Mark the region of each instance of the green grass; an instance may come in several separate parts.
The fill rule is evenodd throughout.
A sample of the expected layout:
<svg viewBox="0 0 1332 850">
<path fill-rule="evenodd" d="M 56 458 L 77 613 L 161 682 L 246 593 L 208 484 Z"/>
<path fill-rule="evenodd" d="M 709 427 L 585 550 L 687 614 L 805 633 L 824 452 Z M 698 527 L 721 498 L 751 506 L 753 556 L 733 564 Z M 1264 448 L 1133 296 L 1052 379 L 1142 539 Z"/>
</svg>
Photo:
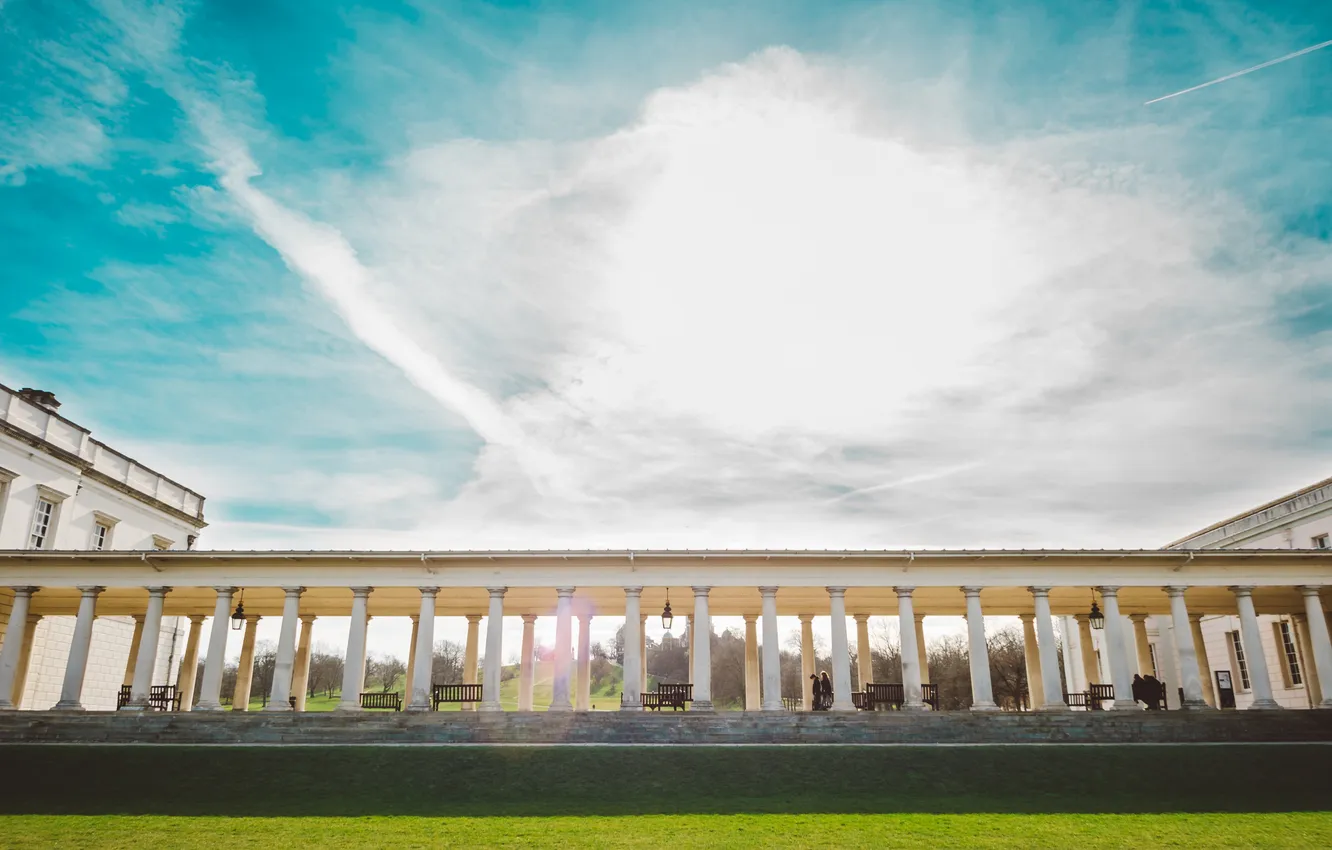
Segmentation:
<svg viewBox="0 0 1332 850">
<path fill-rule="evenodd" d="M 362 846 L 810 846 L 1105 847 L 1332 847 L 1332 797 L 1326 771 L 1332 745 L 1298 745 L 894 747 L 146 747 L 84 746 L 0 746 L 0 845 L 7 847 L 87 846 L 260 847 L 298 841 L 330 848 Z"/>
</svg>

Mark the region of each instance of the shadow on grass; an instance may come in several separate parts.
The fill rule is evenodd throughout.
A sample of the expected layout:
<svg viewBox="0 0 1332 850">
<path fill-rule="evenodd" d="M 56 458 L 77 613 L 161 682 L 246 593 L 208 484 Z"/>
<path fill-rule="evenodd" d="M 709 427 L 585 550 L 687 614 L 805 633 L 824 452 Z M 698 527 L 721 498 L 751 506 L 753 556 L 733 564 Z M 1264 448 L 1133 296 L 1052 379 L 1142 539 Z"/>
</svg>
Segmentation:
<svg viewBox="0 0 1332 850">
<path fill-rule="evenodd" d="M 1327 767 L 1332 745 L 1209 745 L 925 747 L 253 747 L 0 745 L 0 814 L 131 814 L 255 816 L 349 816 L 382 815 L 465 816 L 820 813 L 1099 813 L 1324 811 L 1332 807 Z"/>
</svg>

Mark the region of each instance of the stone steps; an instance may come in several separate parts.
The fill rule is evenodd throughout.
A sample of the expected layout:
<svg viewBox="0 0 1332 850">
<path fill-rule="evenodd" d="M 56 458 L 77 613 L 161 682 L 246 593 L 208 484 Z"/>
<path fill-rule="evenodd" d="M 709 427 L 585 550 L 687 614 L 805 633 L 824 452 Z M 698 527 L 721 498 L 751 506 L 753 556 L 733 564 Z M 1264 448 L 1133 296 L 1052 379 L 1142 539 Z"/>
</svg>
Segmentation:
<svg viewBox="0 0 1332 850">
<path fill-rule="evenodd" d="M 664 713 L 626 714 L 611 712 L 553 714 L 541 712 L 457 713 L 147 713 L 0 712 L 0 743 L 323 744 L 825 744 L 1156 743 L 1332 742 L 1332 712 L 1296 711 L 1124 712 L 1038 714 L 949 712 L 913 714 L 894 712 L 856 713 Z"/>
</svg>

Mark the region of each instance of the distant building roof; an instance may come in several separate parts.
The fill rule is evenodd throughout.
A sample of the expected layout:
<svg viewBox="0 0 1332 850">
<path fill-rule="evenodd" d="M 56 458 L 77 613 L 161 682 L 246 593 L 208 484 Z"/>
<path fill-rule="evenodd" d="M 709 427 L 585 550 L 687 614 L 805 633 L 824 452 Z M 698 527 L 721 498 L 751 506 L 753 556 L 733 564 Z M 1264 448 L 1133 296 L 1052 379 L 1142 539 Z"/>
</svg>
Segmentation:
<svg viewBox="0 0 1332 850">
<path fill-rule="evenodd" d="M 1168 544 L 1163 548 L 1206 548 L 1219 545 L 1238 536 L 1250 537 L 1275 530 L 1284 524 L 1324 510 L 1332 510 L 1332 478 L 1327 478 L 1301 489 L 1209 526 Z"/>
</svg>

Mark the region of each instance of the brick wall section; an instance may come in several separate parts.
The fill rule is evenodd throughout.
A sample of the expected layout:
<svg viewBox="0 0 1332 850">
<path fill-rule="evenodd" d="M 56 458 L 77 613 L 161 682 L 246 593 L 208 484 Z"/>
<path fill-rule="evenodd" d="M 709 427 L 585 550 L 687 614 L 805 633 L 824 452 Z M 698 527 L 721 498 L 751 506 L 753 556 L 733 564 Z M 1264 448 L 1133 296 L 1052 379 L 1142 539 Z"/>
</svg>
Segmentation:
<svg viewBox="0 0 1332 850">
<path fill-rule="evenodd" d="M 93 711 L 113 711 L 127 664 L 134 626 L 132 617 L 98 617 L 95 622 L 87 672 L 85 676 L 82 700 L 84 707 Z M 31 660 L 21 709 L 44 710 L 53 707 L 59 700 L 75 622 L 75 617 L 43 617 L 36 629 Z M 174 684 L 185 642 L 185 634 L 181 626 L 189 621 L 176 617 L 164 617 L 152 684 Z"/>
</svg>

